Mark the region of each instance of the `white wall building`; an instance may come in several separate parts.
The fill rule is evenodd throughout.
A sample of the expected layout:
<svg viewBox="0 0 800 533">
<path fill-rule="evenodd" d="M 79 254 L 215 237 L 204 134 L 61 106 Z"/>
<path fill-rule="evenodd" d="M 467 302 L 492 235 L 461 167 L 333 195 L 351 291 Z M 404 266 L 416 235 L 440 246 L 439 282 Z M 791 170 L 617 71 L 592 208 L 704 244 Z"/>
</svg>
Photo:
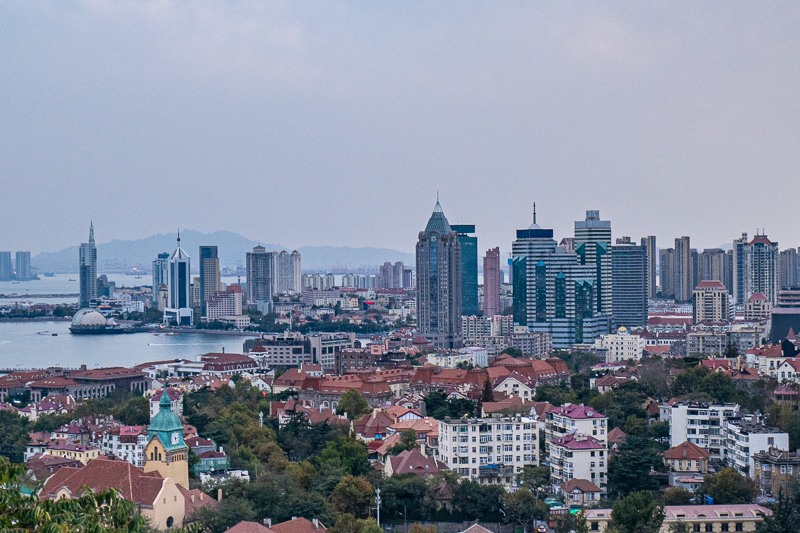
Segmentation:
<svg viewBox="0 0 800 533">
<path fill-rule="evenodd" d="M 768 450 L 773 447 L 782 450 L 789 451 L 789 441 L 788 434 L 777 429 L 765 426 L 754 415 L 748 418 L 734 421 L 727 421 L 724 427 L 725 443 L 725 462 L 736 469 L 741 474 L 750 477 L 754 477 L 754 454 Z"/>
<path fill-rule="evenodd" d="M 632 360 L 641 360 L 645 346 L 645 339 L 638 335 L 631 335 L 626 328 L 620 327 L 616 334 L 612 334 L 602 335 L 599 339 L 595 340 L 595 348 L 606 353 L 606 362 L 614 362 Z"/>
<path fill-rule="evenodd" d="M 671 405 L 669 422 L 670 428 L 670 446 L 675 447 L 687 440 L 708 451 L 710 455 L 709 461 L 723 461 L 725 456 L 725 438 L 723 434 L 723 428 L 728 419 L 739 417 L 740 409 L 738 404 L 731 404 L 717 405 L 702 403 L 686 403 Z"/>
<path fill-rule="evenodd" d="M 550 443 L 549 454 L 552 485 L 555 491 L 561 492 L 561 484 L 573 479 L 584 479 L 590 481 L 602 489 L 606 489 L 608 455 L 607 444 L 592 437 L 580 434 L 569 434 L 565 436 L 553 439 Z"/>
<path fill-rule="evenodd" d="M 558 407 L 547 413 L 546 430 L 546 439 L 548 443 L 556 438 L 564 437 L 569 434 L 579 434 L 591 437 L 607 445 L 607 417 L 591 407 L 574 404 L 567 404 Z"/>
<path fill-rule="evenodd" d="M 537 465 L 539 460 L 538 441 L 538 431 L 536 419 L 527 417 L 507 418 L 453 419 L 447 418 L 439 423 L 439 458 L 452 470 L 471 480 L 484 484 L 501 484 L 507 487 L 515 486 L 515 476 L 527 465 Z"/>
</svg>

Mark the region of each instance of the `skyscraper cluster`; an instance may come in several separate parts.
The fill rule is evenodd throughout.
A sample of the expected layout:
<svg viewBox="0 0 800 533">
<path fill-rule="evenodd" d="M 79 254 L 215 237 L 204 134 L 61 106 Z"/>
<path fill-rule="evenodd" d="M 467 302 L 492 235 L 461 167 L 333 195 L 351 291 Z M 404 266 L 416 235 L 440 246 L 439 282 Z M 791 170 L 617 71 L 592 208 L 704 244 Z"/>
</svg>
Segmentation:
<svg viewBox="0 0 800 533">
<path fill-rule="evenodd" d="M 34 279 L 31 268 L 29 251 L 18 251 L 15 255 L 15 263 L 12 262 L 11 251 L 0 251 L 0 281 L 15 280 L 27 280 Z"/>
</svg>

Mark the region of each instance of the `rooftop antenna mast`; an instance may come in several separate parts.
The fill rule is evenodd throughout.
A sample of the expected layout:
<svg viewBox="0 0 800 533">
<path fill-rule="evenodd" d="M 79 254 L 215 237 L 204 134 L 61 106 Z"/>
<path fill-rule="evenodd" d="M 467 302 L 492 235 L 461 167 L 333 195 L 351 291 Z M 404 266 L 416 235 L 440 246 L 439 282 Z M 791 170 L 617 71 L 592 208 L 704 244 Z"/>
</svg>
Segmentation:
<svg viewBox="0 0 800 533">
<path fill-rule="evenodd" d="M 536 224 L 536 204 L 534 201 L 533 206 L 533 223 Z"/>
</svg>

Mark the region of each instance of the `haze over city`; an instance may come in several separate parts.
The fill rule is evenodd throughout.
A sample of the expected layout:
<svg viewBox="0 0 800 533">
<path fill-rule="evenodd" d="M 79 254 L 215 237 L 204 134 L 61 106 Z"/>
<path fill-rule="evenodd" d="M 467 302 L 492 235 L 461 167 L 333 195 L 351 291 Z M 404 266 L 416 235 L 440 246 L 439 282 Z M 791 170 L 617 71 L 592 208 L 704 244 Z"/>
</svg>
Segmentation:
<svg viewBox="0 0 800 533">
<path fill-rule="evenodd" d="M 793 212 L 776 204 L 797 180 L 799 7 L 796 3 L 703 5 L 689 2 L 647 6 L 615 3 L 414 4 L 250 2 L 129 2 L 111 3 L 9 2 L 0 6 L 0 172 L 5 220 L 24 221 L 2 231 L 3 248 L 53 252 L 84 240 L 90 218 L 98 229 L 98 242 L 141 238 L 183 227 L 209 232 L 225 228 L 252 239 L 294 246 L 378 246 L 410 252 L 439 194 L 451 223 L 476 223 L 481 249 L 498 246 L 507 252 L 516 230 L 530 224 L 531 202 L 537 201 L 540 224 L 566 237 L 587 209 L 598 209 L 617 235 L 657 235 L 660 244 L 690 234 L 694 248 L 717 247 L 762 227 L 781 247 L 798 246 Z"/>
</svg>

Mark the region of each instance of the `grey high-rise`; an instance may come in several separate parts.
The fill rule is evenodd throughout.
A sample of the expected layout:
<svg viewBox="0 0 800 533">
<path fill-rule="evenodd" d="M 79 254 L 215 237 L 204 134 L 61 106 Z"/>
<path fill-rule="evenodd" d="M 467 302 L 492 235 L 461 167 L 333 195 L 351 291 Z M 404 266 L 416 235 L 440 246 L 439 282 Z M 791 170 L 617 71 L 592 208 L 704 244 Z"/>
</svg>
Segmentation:
<svg viewBox="0 0 800 533">
<path fill-rule="evenodd" d="M 587 210 L 585 220 L 575 222 L 575 250 L 582 265 L 591 266 L 595 271 L 595 313 L 610 315 L 612 311 L 612 283 L 610 250 L 611 244 L 611 222 L 600 220 L 599 210 Z"/>
<path fill-rule="evenodd" d="M 266 302 L 268 307 L 272 300 L 276 273 L 276 254 L 273 252 L 267 252 L 263 246 L 258 246 L 253 248 L 253 252 L 246 252 L 246 259 L 247 295 L 249 301 L 258 303 L 261 302 Z"/>
<path fill-rule="evenodd" d="M 153 286 L 152 301 L 157 302 L 158 300 L 158 290 L 161 285 L 168 285 L 168 273 L 169 271 L 168 266 L 170 254 L 168 252 L 165 252 L 158 254 L 157 259 L 152 261 L 152 282 Z"/>
<path fill-rule="evenodd" d="M 477 238 L 475 235 L 475 225 L 464 225 L 451 225 L 451 229 L 458 233 L 458 238 L 461 248 L 461 280 L 462 302 L 462 314 L 469 316 L 478 315 L 478 257 Z"/>
<path fill-rule="evenodd" d="M 694 286 L 693 279 L 693 272 L 694 272 L 690 242 L 689 236 L 683 236 L 675 239 L 674 271 L 674 283 L 675 299 L 678 301 L 689 302 L 692 298 Z"/>
<path fill-rule="evenodd" d="M 647 259 L 647 246 L 637 246 L 628 239 L 617 239 L 617 244 L 611 247 L 612 269 L 613 284 L 612 289 L 612 301 L 613 315 L 615 327 L 623 326 L 627 328 L 647 326 L 648 306 L 647 286 L 649 267 Z"/>
<path fill-rule="evenodd" d="M 462 347 L 461 328 L 462 302 L 461 279 L 461 246 L 456 232 L 452 230 L 438 201 L 424 231 L 420 232 L 416 249 L 417 289 L 417 329 L 420 334 L 431 341 L 437 349 L 456 349 Z"/>
<path fill-rule="evenodd" d="M 93 223 L 90 224 L 89 242 L 80 244 L 79 255 L 79 277 L 80 293 L 79 302 L 81 308 L 89 307 L 91 301 L 97 299 L 97 254 L 94 236 Z"/>
<path fill-rule="evenodd" d="M 657 257 L 656 236 L 648 236 L 641 239 L 641 245 L 645 247 L 647 258 L 647 297 L 654 299 L 657 295 Z"/>
<path fill-rule="evenodd" d="M 30 251 L 18 251 L 16 254 L 16 279 L 21 280 L 28 280 L 32 279 L 32 275 L 30 263 Z"/>
<path fill-rule="evenodd" d="M 11 259 L 11 251 L 0 251 L 0 280 L 11 280 L 13 277 L 13 267 Z"/>
<path fill-rule="evenodd" d="M 659 278 L 662 298 L 675 298 L 675 293 L 674 279 L 675 277 L 674 272 L 675 252 L 673 248 L 659 250 Z"/>
<path fill-rule="evenodd" d="M 199 246 L 199 253 L 200 283 L 200 294 L 202 313 L 204 317 L 206 313 L 206 303 L 216 292 L 221 291 L 221 286 L 218 250 L 218 246 Z"/>
</svg>

